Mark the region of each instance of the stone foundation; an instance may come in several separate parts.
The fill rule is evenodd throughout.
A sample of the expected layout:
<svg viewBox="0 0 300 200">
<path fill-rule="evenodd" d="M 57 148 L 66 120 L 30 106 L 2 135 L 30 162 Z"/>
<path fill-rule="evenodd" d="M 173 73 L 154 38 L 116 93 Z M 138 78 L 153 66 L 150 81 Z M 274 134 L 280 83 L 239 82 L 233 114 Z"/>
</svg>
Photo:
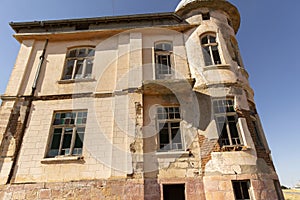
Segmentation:
<svg viewBox="0 0 300 200">
<path fill-rule="evenodd" d="M 19 184 L 8 185 L 0 186 L 0 200 L 7 200 L 11 199 L 13 200 L 22 199 L 31 200 L 44 199 L 63 200 L 61 199 L 70 200 L 102 200 L 118 200 L 125 199 L 127 200 L 144 199 L 144 184 L 143 180 L 121 180 L 100 180 L 86 181 L 59 183 L 41 183 Z"/>
<path fill-rule="evenodd" d="M 36 183 L 20 184 L 4 185 L 0 186 L 0 200 L 15 200 L 19 199 L 34 200 L 40 199 L 67 200 L 77 199 L 84 200 L 150 200 L 156 200 L 163 199 L 162 190 L 163 184 L 173 184 L 184 183 L 186 188 L 185 191 L 186 195 L 186 199 L 192 200 L 205 199 L 202 180 L 191 179 L 187 179 L 179 181 L 178 179 L 170 180 L 144 179 L 118 179 L 114 180 L 99 180 L 81 181 L 61 183 Z"/>
<path fill-rule="evenodd" d="M 269 177 L 265 175 L 259 176 L 248 176 L 246 175 L 237 177 L 234 175 L 221 177 L 217 176 L 212 176 L 200 178 L 184 178 L 162 179 L 124 179 L 120 178 L 116 179 L 100 180 L 93 180 L 53 183 L 30 183 L 22 184 L 0 185 L 0 200 L 40 200 L 38 199 L 53 200 L 163 200 L 163 189 L 164 185 L 179 184 L 184 184 L 185 190 L 185 200 L 229 200 L 234 199 L 233 187 L 231 181 L 236 179 L 243 180 L 248 179 L 251 183 L 250 194 L 252 198 L 262 200 L 273 200 L 277 198 L 273 181 L 273 177 Z"/>
</svg>

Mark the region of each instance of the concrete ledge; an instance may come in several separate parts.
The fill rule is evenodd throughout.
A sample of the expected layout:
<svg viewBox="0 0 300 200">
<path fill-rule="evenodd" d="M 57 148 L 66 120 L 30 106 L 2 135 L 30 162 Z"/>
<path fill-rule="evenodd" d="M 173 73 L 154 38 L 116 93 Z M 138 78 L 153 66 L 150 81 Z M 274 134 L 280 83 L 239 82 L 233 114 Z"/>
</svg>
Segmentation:
<svg viewBox="0 0 300 200">
<path fill-rule="evenodd" d="M 62 84 L 69 84 L 73 83 L 88 82 L 94 82 L 97 80 L 93 78 L 82 78 L 80 79 L 75 79 L 65 80 L 61 80 L 57 81 L 57 83 Z"/>
<path fill-rule="evenodd" d="M 182 157 L 189 157 L 189 151 L 167 151 L 165 152 L 157 152 L 155 153 L 157 157 L 162 158 L 167 158 Z"/>
<path fill-rule="evenodd" d="M 229 70 L 231 66 L 228 64 L 220 64 L 216 65 L 211 65 L 203 67 L 203 71 L 213 70 L 224 69 L 228 69 Z"/>
<path fill-rule="evenodd" d="M 83 156 L 63 156 L 63 157 L 47 158 L 42 159 L 41 162 L 43 164 L 58 164 L 71 163 L 75 162 L 76 163 L 84 163 Z"/>
</svg>

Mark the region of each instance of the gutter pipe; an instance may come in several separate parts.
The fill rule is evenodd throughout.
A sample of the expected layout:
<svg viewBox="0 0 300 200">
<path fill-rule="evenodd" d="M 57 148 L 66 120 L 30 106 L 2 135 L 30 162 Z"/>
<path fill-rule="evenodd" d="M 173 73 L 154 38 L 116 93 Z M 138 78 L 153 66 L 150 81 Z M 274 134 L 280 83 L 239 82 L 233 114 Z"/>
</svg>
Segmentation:
<svg viewBox="0 0 300 200">
<path fill-rule="evenodd" d="M 48 38 L 45 42 L 44 46 L 43 51 L 39 59 L 40 59 L 38 67 L 36 73 L 34 81 L 32 87 L 31 95 L 27 97 L 25 97 L 25 101 L 28 100 L 27 106 L 24 119 L 22 126 L 22 128 L 20 134 L 19 139 L 17 138 L 18 141 L 16 141 L 16 148 L 13 157 L 13 161 L 12 166 L 10 170 L 6 184 L 11 184 L 13 176 L 14 176 L 17 163 L 20 153 L 23 140 L 27 126 L 31 109 L 34 96 L 36 89 L 37 84 L 39 79 L 41 68 L 43 64 L 45 58 L 45 54 L 48 43 Z"/>
</svg>

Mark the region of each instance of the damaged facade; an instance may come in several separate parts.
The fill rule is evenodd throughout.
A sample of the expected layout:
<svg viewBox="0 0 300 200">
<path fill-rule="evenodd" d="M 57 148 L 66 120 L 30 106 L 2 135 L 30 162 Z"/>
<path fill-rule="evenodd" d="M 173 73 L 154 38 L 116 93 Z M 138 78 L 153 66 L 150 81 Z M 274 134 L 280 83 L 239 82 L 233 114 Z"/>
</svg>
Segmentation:
<svg viewBox="0 0 300 200">
<path fill-rule="evenodd" d="M 0 113 L 0 199 L 154 199 L 175 200 L 248 199 L 283 199 L 279 181 L 270 155 L 270 151 L 255 107 L 254 94 L 248 82 L 248 74 L 243 65 L 235 35 L 239 28 L 240 18 L 238 10 L 229 2 L 222 0 L 182 0 L 174 13 L 162 13 L 125 16 L 11 23 L 11 27 L 16 31 L 15 38 L 22 44 L 5 94 L 1 96 L 2 102 Z"/>
</svg>

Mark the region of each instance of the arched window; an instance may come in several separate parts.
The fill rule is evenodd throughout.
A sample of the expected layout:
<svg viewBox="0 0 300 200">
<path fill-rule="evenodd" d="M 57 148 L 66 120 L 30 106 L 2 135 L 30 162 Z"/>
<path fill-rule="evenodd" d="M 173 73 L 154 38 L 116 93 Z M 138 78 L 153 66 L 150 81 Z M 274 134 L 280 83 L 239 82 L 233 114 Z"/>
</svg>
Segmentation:
<svg viewBox="0 0 300 200">
<path fill-rule="evenodd" d="M 202 37 L 201 38 L 201 44 L 203 51 L 205 63 L 206 66 L 210 65 L 214 65 L 221 64 L 221 61 L 218 49 L 218 43 L 216 42 L 216 38 L 215 36 L 211 34 L 208 34 Z"/>
<path fill-rule="evenodd" d="M 62 78 L 63 80 L 82 79 L 87 78 L 91 78 L 93 65 L 93 62 L 95 51 L 93 47 L 79 47 L 81 48 L 76 48 L 70 49 L 67 53 L 66 59 L 63 76 Z"/>
<path fill-rule="evenodd" d="M 155 50 L 155 60 L 156 70 L 155 68 L 156 79 L 164 79 L 171 76 L 172 75 L 171 62 L 171 56 L 173 48 L 172 43 L 168 42 L 160 42 L 162 43 L 157 43 L 156 42 L 154 52 Z"/>
</svg>

